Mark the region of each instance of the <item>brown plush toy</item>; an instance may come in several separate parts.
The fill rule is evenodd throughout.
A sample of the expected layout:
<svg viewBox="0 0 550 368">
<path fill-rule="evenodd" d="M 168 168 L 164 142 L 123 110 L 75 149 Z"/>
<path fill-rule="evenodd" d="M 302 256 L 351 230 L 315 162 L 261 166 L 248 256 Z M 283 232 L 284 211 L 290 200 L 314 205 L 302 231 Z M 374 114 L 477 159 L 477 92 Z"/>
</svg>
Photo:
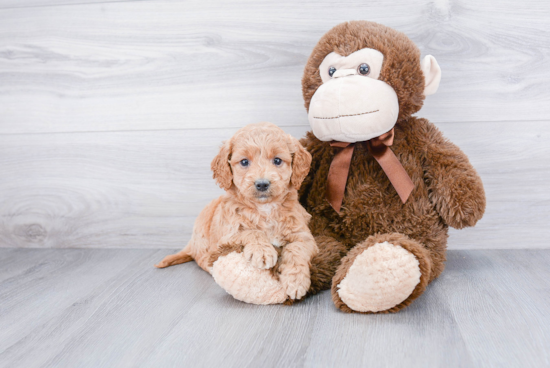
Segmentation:
<svg viewBox="0 0 550 368">
<path fill-rule="evenodd" d="M 382 25 L 365 21 L 353 21 L 338 25 L 325 34 L 315 47 L 307 63 L 302 81 L 303 94 L 312 131 L 301 141 L 313 158 L 311 170 L 300 190 L 300 202 L 312 216 L 310 228 L 316 239 L 320 252 L 312 261 L 310 294 L 331 288 L 333 301 L 338 308 L 347 312 L 377 313 L 395 312 L 407 306 L 424 292 L 428 283 L 440 275 L 444 268 L 448 227 L 461 228 L 474 225 L 483 215 L 486 201 L 482 182 L 466 156 L 459 148 L 445 138 L 435 126 L 425 119 L 411 116 L 421 109 L 425 96 L 436 91 L 442 74 L 434 57 L 427 56 L 421 60 L 418 48 L 404 34 Z"/>
</svg>

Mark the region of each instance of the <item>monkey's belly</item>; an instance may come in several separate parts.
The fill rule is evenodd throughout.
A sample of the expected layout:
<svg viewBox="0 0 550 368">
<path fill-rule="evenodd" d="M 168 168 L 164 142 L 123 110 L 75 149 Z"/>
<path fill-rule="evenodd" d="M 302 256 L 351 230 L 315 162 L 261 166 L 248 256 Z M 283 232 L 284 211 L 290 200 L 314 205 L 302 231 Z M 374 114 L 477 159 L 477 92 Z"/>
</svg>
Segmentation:
<svg viewBox="0 0 550 368">
<path fill-rule="evenodd" d="M 393 233 L 400 233 L 418 241 L 430 247 L 433 242 L 440 242 L 442 232 L 447 233 L 447 227 L 444 223 L 427 196 L 413 197 L 412 195 L 404 205 L 396 193 L 391 194 L 375 188 L 361 188 L 356 197 L 348 198 L 344 205 L 344 209 L 341 213 L 342 217 L 334 218 L 333 225 L 338 234 L 346 239 L 346 243 L 352 246 L 364 240 L 369 236 L 376 234 Z"/>
</svg>

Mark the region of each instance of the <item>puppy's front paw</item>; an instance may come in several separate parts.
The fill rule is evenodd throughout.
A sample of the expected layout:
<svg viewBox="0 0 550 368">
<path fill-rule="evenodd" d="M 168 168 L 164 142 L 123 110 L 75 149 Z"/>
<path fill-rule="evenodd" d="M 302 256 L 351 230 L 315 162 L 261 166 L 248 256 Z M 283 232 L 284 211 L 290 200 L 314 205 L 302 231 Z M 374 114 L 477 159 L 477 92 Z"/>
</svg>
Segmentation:
<svg viewBox="0 0 550 368">
<path fill-rule="evenodd" d="M 287 295 L 292 299 L 300 299 L 306 294 L 309 289 L 311 284 L 309 272 L 302 272 L 287 274 L 283 272 L 280 276 L 280 280 Z"/>
<path fill-rule="evenodd" d="M 249 244 L 245 246 L 243 253 L 246 260 L 253 266 L 260 269 L 269 269 L 273 267 L 277 262 L 278 254 L 274 247 L 268 244 L 265 245 L 261 244 Z"/>
</svg>

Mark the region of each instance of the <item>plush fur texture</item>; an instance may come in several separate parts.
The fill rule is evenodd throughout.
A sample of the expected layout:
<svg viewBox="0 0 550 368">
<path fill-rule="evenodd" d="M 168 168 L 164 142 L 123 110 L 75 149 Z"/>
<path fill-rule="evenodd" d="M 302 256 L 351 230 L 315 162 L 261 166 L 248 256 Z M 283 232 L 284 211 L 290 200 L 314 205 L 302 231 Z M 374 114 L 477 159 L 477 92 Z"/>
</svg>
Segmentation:
<svg viewBox="0 0 550 368">
<path fill-rule="evenodd" d="M 395 312 L 411 304 L 410 303 L 424 292 L 430 280 L 432 267 L 431 258 L 426 248 L 419 243 L 399 233 L 393 233 L 391 234 L 378 234 L 370 237 L 351 249 L 349 253 L 342 259 L 337 271 L 332 280 L 332 297 L 335 304 L 338 308 L 346 312 L 360 312 L 367 313 L 380 312 L 384 313 L 391 312 Z M 420 280 L 415 283 L 415 287 L 408 298 L 387 309 L 367 311 L 360 311 L 354 310 L 345 304 L 338 293 L 338 287 L 344 278 L 346 277 L 356 258 L 369 248 L 385 242 L 393 246 L 398 246 L 411 253 L 418 261 L 418 268 L 420 272 Z M 410 278 L 416 279 L 416 275 Z M 409 280 L 403 280 L 406 284 Z M 382 259 L 382 262 L 387 261 Z"/>
<path fill-rule="evenodd" d="M 343 302 L 355 311 L 368 312 L 384 311 L 397 305 L 408 298 L 420 281 L 421 274 L 418 261 L 413 254 L 402 247 L 388 242 L 383 242 L 364 249 L 355 259 L 344 277 L 336 286 L 338 295 Z"/>
<path fill-rule="evenodd" d="M 334 211 L 325 198 L 325 193 L 329 168 L 337 149 L 318 139 L 310 132 L 301 142 L 313 156 L 312 167 L 300 190 L 300 201 L 312 216 L 310 228 L 318 243 L 319 253 L 313 258 L 310 294 L 332 287 L 332 296 L 337 307 L 346 312 L 354 311 L 341 300 L 338 294 L 338 286 L 345 277 L 356 258 L 369 247 L 384 242 L 401 247 L 415 255 L 421 272 L 420 281 L 408 298 L 397 305 L 378 312 L 395 312 L 407 306 L 424 291 L 428 283 L 441 274 L 444 268 L 448 227 L 462 228 L 475 225 L 484 213 L 486 201 L 482 182 L 466 156 L 458 147 L 446 139 L 435 126 L 426 120 L 410 116 L 422 107 L 425 82 L 421 67 L 419 50 L 404 34 L 373 22 L 357 21 L 340 24 L 324 35 L 314 49 L 306 65 L 302 82 L 304 101 L 307 109 L 313 95 L 322 82 L 318 69 L 325 56 L 333 51 L 345 56 L 364 48 L 372 48 L 384 53 L 384 60 L 379 79 L 390 85 L 395 91 L 399 100 L 399 115 L 395 130 L 394 144 L 391 148 L 414 183 L 414 190 L 404 205 L 380 166 L 368 151 L 365 142 L 356 143 L 340 215 Z"/>
<path fill-rule="evenodd" d="M 225 290 L 238 300 L 253 304 L 277 304 L 284 303 L 288 298 L 285 289 L 277 277 L 276 278 L 271 270 L 262 269 L 252 266 L 239 252 L 233 251 L 226 255 L 219 257 L 213 264 L 212 271 L 212 275 L 215 281 Z"/>
<path fill-rule="evenodd" d="M 310 261 L 317 252 L 317 247 L 308 226 L 310 216 L 298 202 L 297 191 L 309 170 L 311 157 L 297 140 L 270 123 L 261 123 L 247 126 L 239 130 L 231 139 L 224 143 L 219 153 L 212 162 L 213 177 L 226 193 L 213 201 L 201 212 L 195 223 L 192 237 L 187 246 L 177 254 L 168 256 L 158 264 L 159 268 L 195 260 L 201 268 L 216 275 L 216 281 L 231 294 L 247 302 L 264 304 L 266 298 L 278 303 L 282 302 L 281 295 L 291 300 L 303 297 L 310 287 Z M 213 272 L 213 266 L 220 256 L 225 256 L 226 262 L 221 262 L 218 272 Z M 266 191 L 258 189 L 258 180 L 270 183 Z M 276 278 L 275 282 L 264 282 L 267 274 Z M 248 284 L 258 274 L 255 285 Z"/>
</svg>

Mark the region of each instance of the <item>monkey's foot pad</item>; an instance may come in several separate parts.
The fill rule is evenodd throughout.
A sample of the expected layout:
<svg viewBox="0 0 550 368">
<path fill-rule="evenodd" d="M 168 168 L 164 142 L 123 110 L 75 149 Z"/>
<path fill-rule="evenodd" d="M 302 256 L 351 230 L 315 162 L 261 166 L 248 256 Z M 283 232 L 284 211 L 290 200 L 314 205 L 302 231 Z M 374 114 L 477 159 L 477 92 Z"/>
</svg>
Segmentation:
<svg viewBox="0 0 550 368">
<path fill-rule="evenodd" d="M 361 312 L 375 312 L 387 310 L 404 301 L 414 290 L 420 279 L 421 273 L 418 261 L 414 255 L 400 246 L 385 242 L 368 248 L 357 256 L 345 277 L 338 286 L 338 293 L 343 302 L 353 310 Z"/>
</svg>

